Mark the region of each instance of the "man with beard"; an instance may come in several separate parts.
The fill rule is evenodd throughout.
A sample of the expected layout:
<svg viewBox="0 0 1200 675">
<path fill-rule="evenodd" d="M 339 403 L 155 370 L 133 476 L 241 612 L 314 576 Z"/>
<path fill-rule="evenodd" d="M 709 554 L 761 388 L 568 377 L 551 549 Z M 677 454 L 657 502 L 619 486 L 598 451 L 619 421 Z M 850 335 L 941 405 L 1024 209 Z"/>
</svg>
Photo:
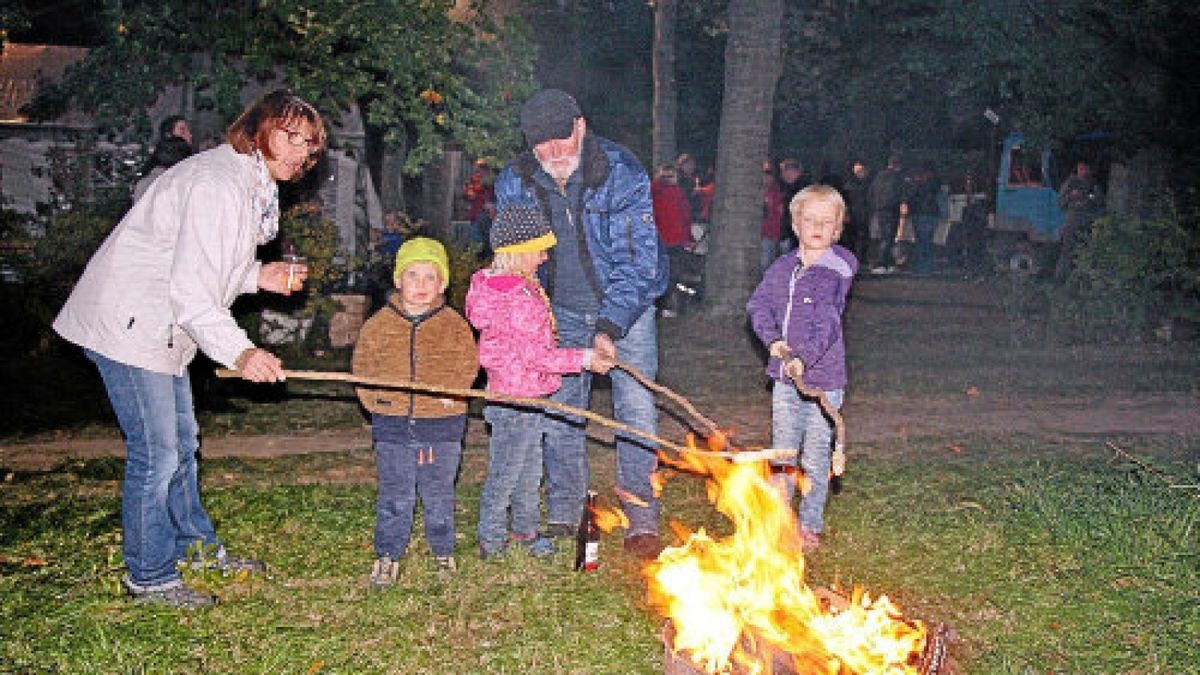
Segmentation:
<svg viewBox="0 0 1200 675">
<path fill-rule="evenodd" d="M 658 370 L 654 300 L 665 292 L 668 282 L 668 261 L 655 227 L 649 177 L 636 158 L 626 148 L 591 133 L 575 99 L 559 89 L 545 89 L 533 95 L 521 108 L 521 128 L 530 149 L 510 161 L 495 183 L 497 209 L 516 203 L 533 203 L 546 214 L 558 242 L 542 271 L 562 347 L 587 347 L 616 358 L 652 379 Z M 547 536 L 574 536 L 583 508 L 589 481 L 584 419 L 559 415 L 547 417 L 543 443 L 547 494 Z M 659 505 L 649 478 L 657 466 L 655 447 L 639 439 L 617 434 L 617 491 L 630 524 L 624 544 L 627 551 L 645 559 L 654 559 L 663 548 L 658 533 Z M 612 369 L 613 409 L 618 421 L 651 435 L 657 432 L 657 414 L 653 394 L 624 371 Z M 576 408 L 588 409 L 591 386 L 590 373 L 563 376 L 561 388 L 551 399 Z"/>
</svg>

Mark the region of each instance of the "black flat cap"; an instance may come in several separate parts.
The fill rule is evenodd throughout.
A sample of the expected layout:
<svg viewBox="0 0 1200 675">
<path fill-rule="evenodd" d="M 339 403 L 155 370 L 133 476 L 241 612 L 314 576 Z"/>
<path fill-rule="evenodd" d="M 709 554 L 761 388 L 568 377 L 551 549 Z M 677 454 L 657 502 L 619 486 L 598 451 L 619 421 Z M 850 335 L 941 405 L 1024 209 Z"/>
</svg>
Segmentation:
<svg viewBox="0 0 1200 675">
<path fill-rule="evenodd" d="M 544 89 L 531 96 L 523 105 L 520 112 L 520 124 L 528 145 L 532 147 L 546 141 L 567 138 L 572 134 L 576 118 L 582 117 L 582 113 L 574 97 L 560 89 Z"/>
</svg>

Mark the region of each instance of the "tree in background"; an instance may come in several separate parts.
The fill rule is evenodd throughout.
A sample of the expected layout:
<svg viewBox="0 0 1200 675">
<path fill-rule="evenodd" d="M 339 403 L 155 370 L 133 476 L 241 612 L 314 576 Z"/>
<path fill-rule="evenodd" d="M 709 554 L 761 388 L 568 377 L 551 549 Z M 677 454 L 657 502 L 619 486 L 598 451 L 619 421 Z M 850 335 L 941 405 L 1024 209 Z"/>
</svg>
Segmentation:
<svg viewBox="0 0 1200 675">
<path fill-rule="evenodd" d="M 42 92 L 34 111 L 51 118 L 69 104 L 91 112 L 102 129 L 120 131 L 132 129 L 149 138 L 147 109 L 167 86 L 187 82 L 193 87 L 197 110 L 214 110 L 225 120 L 242 107 L 241 95 L 248 84 L 281 81 L 335 120 L 356 104 L 387 146 L 405 148 L 404 169 L 411 174 L 440 154 L 447 139 L 461 144 L 471 155 L 506 155 L 520 144 L 514 121 L 518 103 L 532 91 L 532 46 L 515 23 L 494 23 L 481 10 L 451 14 L 454 1 L 404 0 L 358 3 L 324 0 L 221 1 L 200 3 L 183 0 L 106 0 L 105 40 L 58 86 Z"/>
<path fill-rule="evenodd" d="M 651 0 L 654 16 L 653 72 L 654 76 L 653 101 L 652 158 L 651 164 L 653 168 L 672 162 L 677 155 L 676 130 L 676 121 L 678 106 L 675 67 L 675 42 L 677 7 L 675 0 Z"/>
<path fill-rule="evenodd" d="M 716 192 L 711 236 L 713 254 L 706 257 L 708 313 L 719 316 L 743 315 L 746 301 L 755 286 L 760 236 L 758 225 L 761 219 L 763 161 L 767 154 L 776 85 L 783 67 L 781 49 L 783 10 L 783 0 L 739 0 L 728 4 L 729 30 L 726 48 L 725 80 L 717 154 Z"/>
</svg>

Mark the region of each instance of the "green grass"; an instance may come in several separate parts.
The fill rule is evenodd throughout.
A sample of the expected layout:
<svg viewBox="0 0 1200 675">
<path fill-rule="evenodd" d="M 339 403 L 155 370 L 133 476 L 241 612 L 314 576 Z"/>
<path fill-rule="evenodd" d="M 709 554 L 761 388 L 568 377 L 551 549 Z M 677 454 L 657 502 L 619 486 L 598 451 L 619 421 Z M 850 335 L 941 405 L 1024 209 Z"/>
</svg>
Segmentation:
<svg viewBox="0 0 1200 675">
<path fill-rule="evenodd" d="M 236 551 L 260 556 L 271 564 L 270 575 L 240 580 L 189 572 L 190 579 L 222 596 L 218 608 L 189 612 L 134 605 L 121 596 L 119 484 L 113 460 L 75 462 L 48 473 L 15 475 L 0 489 L 0 672 L 662 673 L 661 621 L 645 609 L 639 570 L 612 535 L 602 540 L 602 570 L 588 575 L 572 572 L 568 550 L 546 562 L 517 553 L 499 562 L 482 562 L 472 554 L 484 449 L 469 448 L 458 493 L 459 572 L 449 580 L 438 576 L 420 535 L 407 556 L 397 587 L 370 593 L 364 581 L 371 562 L 374 485 L 314 482 L 331 467 L 370 469 L 369 451 L 265 460 L 206 460 L 206 502 L 225 541 Z M 948 622 L 962 636 L 951 650 L 963 673 L 1200 673 L 1195 636 L 1200 634 L 1200 499 L 1195 489 L 1168 487 L 1163 476 L 1179 484 L 1197 484 L 1197 448 L 1179 439 L 1125 439 L 1120 446 L 1151 464 L 1157 473 L 1116 461 L 1103 447 L 1071 447 L 1024 439 L 980 437 L 956 440 L 957 451 L 939 438 L 909 440 L 903 449 L 868 447 L 856 451 L 843 489 L 826 511 L 832 532 L 808 565 L 812 584 L 862 584 L 872 594 L 886 593 L 911 616 Z M 701 479 L 677 474 L 664 492 L 665 513 L 692 527 L 727 528 L 707 504 Z M 611 487 L 611 452 L 594 448 L 593 459 L 601 488 Z"/>
</svg>

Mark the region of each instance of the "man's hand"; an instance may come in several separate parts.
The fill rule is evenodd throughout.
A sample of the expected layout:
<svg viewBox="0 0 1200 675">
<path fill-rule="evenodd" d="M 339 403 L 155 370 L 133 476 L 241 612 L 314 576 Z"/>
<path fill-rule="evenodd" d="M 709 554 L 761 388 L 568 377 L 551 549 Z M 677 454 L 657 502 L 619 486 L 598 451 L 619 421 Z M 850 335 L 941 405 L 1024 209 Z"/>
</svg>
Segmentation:
<svg viewBox="0 0 1200 675">
<path fill-rule="evenodd" d="M 785 375 L 797 385 L 801 385 L 804 368 L 804 363 L 798 358 L 792 358 L 785 362 L 783 369 Z"/>
<path fill-rule="evenodd" d="M 266 350 L 251 347 L 243 351 L 236 360 L 235 365 L 242 378 L 252 382 L 267 383 L 285 381 L 285 377 L 281 360 Z"/>
<path fill-rule="evenodd" d="M 591 351 L 591 357 L 587 368 L 591 371 L 600 374 L 607 374 L 615 364 L 615 359 L 595 349 Z"/>
<path fill-rule="evenodd" d="M 594 340 L 594 348 L 595 352 L 605 358 L 616 361 L 616 350 L 615 345 L 611 337 L 604 333 L 596 333 Z"/>
<path fill-rule="evenodd" d="M 261 265 L 258 277 L 258 287 L 264 290 L 287 295 L 302 290 L 308 275 L 308 268 L 305 263 L 272 262 Z"/>
</svg>

